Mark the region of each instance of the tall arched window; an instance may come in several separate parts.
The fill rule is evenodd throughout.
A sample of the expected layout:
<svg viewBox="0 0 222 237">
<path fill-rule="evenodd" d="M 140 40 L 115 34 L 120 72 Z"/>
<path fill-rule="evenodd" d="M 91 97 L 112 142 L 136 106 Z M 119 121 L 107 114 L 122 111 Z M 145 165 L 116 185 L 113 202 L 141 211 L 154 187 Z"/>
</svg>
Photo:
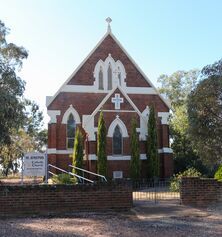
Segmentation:
<svg viewBox="0 0 222 237">
<path fill-rule="evenodd" d="M 113 154 L 116 155 L 121 155 L 122 153 L 122 135 L 120 127 L 117 125 L 115 128 L 113 135 Z"/>
<path fill-rule="evenodd" d="M 103 79 L 103 72 L 102 67 L 100 67 L 99 76 L 99 88 L 100 90 L 104 90 Z"/>
<path fill-rule="evenodd" d="M 73 148 L 74 146 L 74 142 L 75 134 L 76 124 L 74 119 L 73 114 L 70 114 L 68 118 L 67 125 L 67 148 Z"/>
<path fill-rule="evenodd" d="M 121 87 L 121 72 L 119 66 L 118 68 L 118 82 Z"/>
<path fill-rule="evenodd" d="M 110 62 L 109 64 L 107 73 L 108 83 L 108 88 L 106 89 L 111 90 L 112 88 L 112 70 Z"/>
</svg>

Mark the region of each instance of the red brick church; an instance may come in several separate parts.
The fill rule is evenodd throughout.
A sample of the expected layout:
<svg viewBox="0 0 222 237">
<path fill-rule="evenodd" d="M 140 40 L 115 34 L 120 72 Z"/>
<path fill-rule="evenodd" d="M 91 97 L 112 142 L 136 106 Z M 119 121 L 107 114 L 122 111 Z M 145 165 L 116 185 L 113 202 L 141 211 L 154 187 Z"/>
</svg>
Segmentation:
<svg viewBox="0 0 222 237">
<path fill-rule="evenodd" d="M 110 23 L 111 19 L 108 17 L 108 28 L 107 32 L 85 59 L 54 95 L 46 97 L 47 112 L 50 118 L 48 126 L 48 157 L 49 163 L 65 169 L 71 164 L 75 131 L 76 127 L 81 127 L 85 135 L 84 151 L 85 155 L 84 160 L 85 168 L 90 170 L 96 173 L 97 154 L 96 156 L 97 136 L 98 119 L 101 109 L 103 112 L 107 130 L 107 146 L 108 176 L 114 178 L 129 177 L 130 151 L 130 125 L 132 117 L 136 118 L 138 126 L 137 130 L 140 142 L 140 157 L 142 164 L 141 176 L 145 176 L 146 145 L 147 127 L 147 123 L 149 111 L 149 107 L 154 104 L 158 121 L 158 133 L 161 176 L 168 177 L 172 175 L 173 171 L 172 151 L 169 147 L 169 130 L 168 126 L 169 104 L 158 92 L 152 83 L 143 72 L 111 32 Z"/>
</svg>

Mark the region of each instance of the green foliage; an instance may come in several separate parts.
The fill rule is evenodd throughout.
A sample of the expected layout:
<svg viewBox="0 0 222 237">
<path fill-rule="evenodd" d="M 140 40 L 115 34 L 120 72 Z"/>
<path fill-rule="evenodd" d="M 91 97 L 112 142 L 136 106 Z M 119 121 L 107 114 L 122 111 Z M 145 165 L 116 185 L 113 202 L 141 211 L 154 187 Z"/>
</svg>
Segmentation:
<svg viewBox="0 0 222 237">
<path fill-rule="evenodd" d="M 10 31 L 0 19 L 0 51 L 1 59 L 4 65 L 6 65 L 11 68 L 13 69 L 18 68 L 16 69 L 20 69 L 22 65 L 22 60 L 27 58 L 28 56 L 28 54 L 25 48 L 21 46 L 20 47 L 12 43 L 8 43 L 6 39 L 6 36 Z"/>
<path fill-rule="evenodd" d="M 55 174 L 52 178 L 53 183 L 58 184 L 74 184 L 76 183 L 76 179 L 71 177 L 69 174 L 61 173 L 63 174 L 58 174 L 56 177 Z"/>
<path fill-rule="evenodd" d="M 204 165 L 202 161 L 193 147 L 192 140 L 189 133 L 189 124 L 187 107 L 188 97 L 190 93 L 196 86 L 198 82 L 200 74 L 198 70 L 192 70 L 188 71 L 178 71 L 170 75 L 161 75 L 158 80 L 161 84 L 160 92 L 165 94 L 166 97 L 171 100 L 172 106 L 171 114 L 169 122 L 170 133 L 171 139 L 171 146 L 174 152 L 173 156 L 174 160 L 174 173 L 182 172 L 191 167 L 195 168 L 206 174 L 210 172 L 209 168 Z"/>
<path fill-rule="evenodd" d="M 218 181 L 222 181 L 222 165 L 220 165 L 218 169 L 215 173 L 214 178 L 218 180 Z"/>
<path fill-rule="evenodd" d="M 147 155 L 149 170 L 149 176 L 152 177 L 159 177 L 160 168 L 159 167 L 159 160 L 158 149 L 157 130 L 157 124 L 156 117 L 155 113 L 154 106 L 151 106 L 150 109 L 149 117 L 148 122 L 148 129 L 147 148 Z"/>
<path fill-rule="evenodd" d="M 9 144 L 11 141 L 10 135 L 12 129 L 18 129 L 22 124 L 24 120 L 24 115 L 23 111 L 24 109 L 24 105 L 22 101 L 22 97 L 24 92 L 25 86 L 25 82 L 20 79 L 16 74 L 18 68 L 22 67 L 22 60 L 28 56 L 27 51 L 23 47 L 19 47 L 12 43 L 8 43 L 6 39 L 9 29 L 7 29 L 2 21 L 0 21 L 0 102 L 1 106 L 0 113 L 0 145 L 5 144 Z"/>
<path fill-rule="evenodd" d="M 3 173 L 6 177 L 11 171 L 15 174 L 18 170 L 17 171 L 18 165 L 18 161 L 24 154 L 24 153 L 33 151 L 35 144 L 33 140 L 24 130 L 25 129 L 21 129 L 18 131 L 13 131 L 13 133 L 11 136 L 11 143 L 9 144 L 0 146 L 0 163 L 3 169 Z"/>
<path fill-rule="evenodd" d="M 174 171 L 175 173 L 182 172 L 186 170 L 191 167 L 193 167 L 205 174 L 207 174 L 210 172 L 199 157 L 194 149 L 193 149 L 191 140 L 188 133 L 189 127 L 187 110 L 186 105 L 182 105 L 177 107 L 176 107 L 175 111 L 171 117 L 170 122 L 170 129 L 173 140 L 171 147 L 173 149 L 174 153 Z"/>
<path fill-rule="evenodd" d="M 215 76 L 211 76 L 201 81 L 200 81 L 196 88 L 191 93 L 188 100 L 189 130 L 193 145 L 198 153 L 205 163 L 212 166 L 219 163 L 222 159 L 222 125 L 221 127 L 222 121 L 222 77 Z"/>
<path fill-rule="evenodd" d="M 188 96 L 191 91 L 195 86 L 198 82 L 199 70 L 195 69 L 194 70 L 186 71 L 178 71 L 169 76 L 165 74 L 161 75 L 158 79 L 158 81 L 161 85 L 161 88 L 159 88 L 160 93 L 163 93 L 169 99 L 170 99 L 173 111 L 176 110 L 176 107 L 180 106 L 185 104 Z"/>
<path fill-rule="evenodd" d="M 208 65 L 206 66 L 201 70 L 201 74 L 202 78 L 207 78 L 212 76 L 221 77 L 222 77 L 222 59 L 220 59 L 220 60 L 216 62 L 211 65 Z"/>
<path fill-rule="evenodd" d="M 23 111 L 25 107 L 21 100 L 24 92 L 24 88 L 25 83 L 18 77 L 16 75 L 14 71 L 6 65 L 3 64 L 1 60 L 1 54 L 0 56 L 0 102 L 1 106 L 0 115 L 0 144 L 9 144 L 11 140 L 10 138 L 11 130 L 13 129 L 17 129 L 22 126 L 25 118 Z"/>
<path fill-rule="evenodd" d="M 107 164 L 106 147 L 106 128 L 104 119 L 102 110 L 100 113 L 98 124 L 98 128 L 97 143 L 97 155 L 98 159 L 97 166 L 97 172 L 102 175 L 107 176 Z"/>
<path fill-rule="evenodd" d="M 47 140 L 47 133 L 42 131 L 42 124 L 43 116 L 35 102 L 32 102 L 24 98 L 25 83 L 21 78 L 17 76 L 17 72 L 21 69 L 22 62 L 28 55 L 27 51 L 23 47 L 19 47 L 12 43 L 8 43 L 5 36 L 9 33 L 9 29 L 7 29 L 2 21 L 0 21 L 0 102 L 1 106 L 0 111 L 0 163 L 3 167 L 3 172 L 6 176 L 10 170 L 17 171 L 17 160 L 26 152 L 33 150 L 42 150 Z"/>
<path fill-rule="evenodd" d="M 202 174 L 199 171 L 192 167 L 193 168 L 190 168 L 173 176 L 173 177 L 170 184 L 170 190 L 176 192 L 178 192 L 179 191 L 180 183 L 182 177 L 201 177 Z"/>
<path fill-rule="evenodd" d="M 75 136 L 74 146 L 73 157 L 73 163 L 72 161 L 73 166 L 80 168 L 83 168 L 83 137 L 81 132 L 79 128 L 77 128 Z M 82 171 L 75 169 L 73 169 L 73 173 L 77 173 L 75 174 L 82 176 Z"/>
<path fill-rule="evenodd" d="M 130 170 L 130 177 L 134 180 L 138 179 L 140 176 L 140 165 L 141 167 L 140 160 L 139 143 L 138 134 L 137 136 L 136 128 L 137 126 L 135 118 L 133 118 L 131 122 L 130 146 L 131 150 Z"/>
</svg>

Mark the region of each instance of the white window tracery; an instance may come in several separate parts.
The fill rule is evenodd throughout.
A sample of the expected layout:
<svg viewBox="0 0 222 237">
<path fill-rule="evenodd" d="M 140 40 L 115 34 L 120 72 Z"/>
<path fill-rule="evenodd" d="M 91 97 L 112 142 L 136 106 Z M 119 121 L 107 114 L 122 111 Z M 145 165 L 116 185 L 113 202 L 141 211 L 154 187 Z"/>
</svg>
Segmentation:
<svg viewBox="0 0 222 237">
<path fill-rule="evenodd" d="M 100 59 L 97 63 L 94 70 L 94 76 L 95 80 L 94 83 L 95 89 L 108 91 L 113 89 L 116 85 L 118 85 L 122 87 L 126 87 L 126 81 L 125 83 L 126 75 L 125 68 L 120 60 L 115 61 L 112 57 L 110 53 L 107 58 L 103 61 Z"/>
</svg>

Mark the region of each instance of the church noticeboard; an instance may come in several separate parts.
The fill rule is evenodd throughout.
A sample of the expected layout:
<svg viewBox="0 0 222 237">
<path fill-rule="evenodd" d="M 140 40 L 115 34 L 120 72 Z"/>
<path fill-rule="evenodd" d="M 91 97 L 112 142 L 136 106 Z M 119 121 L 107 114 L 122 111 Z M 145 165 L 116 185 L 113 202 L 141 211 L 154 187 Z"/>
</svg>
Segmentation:
<svg viewBox="0 0 222 237">
<path fill-rule="evenodd" d="M 45 169 L 46 161 L 46 157 L 44 153 L 28 153 L 24 156 L 23 163 L 23 175 L 26 176 L 45 176 Z"/>
</svg>

